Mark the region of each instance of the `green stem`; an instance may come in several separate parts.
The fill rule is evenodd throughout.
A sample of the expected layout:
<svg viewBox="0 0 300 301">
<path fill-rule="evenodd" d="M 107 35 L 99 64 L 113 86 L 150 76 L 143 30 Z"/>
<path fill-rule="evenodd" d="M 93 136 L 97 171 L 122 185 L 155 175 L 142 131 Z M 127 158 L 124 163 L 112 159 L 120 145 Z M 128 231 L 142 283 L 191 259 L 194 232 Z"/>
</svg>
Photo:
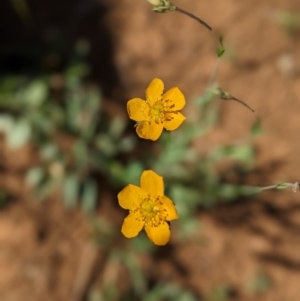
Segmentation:
<svg viewBox="0 0 300 301">
<path fill-rule="evenodd" d="M 209 81 L 207 85 L 206 91 L 209 90 L 215 80 L 220 64 L 221 60 L 220 56 L 217 61 L 214 69 L 210 77 Z"/>
<path fill-rule="evenodd" d="M 261 191 L 273 189 L 281 189 L 292 188 L 292 190 L 296 193 L 299 188 L 299 182 L 295 182 L 297 183 L 281 183 L 274 185 L 262 187 L 260 189 Z"/>
<path fill-rule="evenodd" d="M 277 185 L 269 185 L 271 186 L 261 187 L 260 188 L 261 191 L 272 189 L 276 189 L 277 187 Z"/>
</svg>

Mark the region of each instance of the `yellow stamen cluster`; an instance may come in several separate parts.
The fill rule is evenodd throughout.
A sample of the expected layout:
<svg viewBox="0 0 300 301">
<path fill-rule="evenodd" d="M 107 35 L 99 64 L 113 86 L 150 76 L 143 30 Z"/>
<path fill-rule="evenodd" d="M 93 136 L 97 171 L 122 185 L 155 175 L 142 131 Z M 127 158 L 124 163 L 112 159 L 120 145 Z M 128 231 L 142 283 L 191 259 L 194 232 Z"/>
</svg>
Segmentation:
<svg viewBox="0 0 300 301">
<path fill-rule="evenodd" d="M 150 110 L 149 111 L 149 120 L 158 124 L 162 124 L 165 122 L 173 120 L 175 118 L 171 115 L 173 114 L 177 114 L 179 112 L 171 110 L 174 109 L 175 105 L 170 102 L 170 100 L 166 100 L 158 99 L 151 107 L 148 101 L 147 103 L 149 106 Z"/>
<path fill-rule="evenodd" d="M 130 212 L 134 214 L 137 220 L 145 223 L 145 226 L 149 225 L 152 227 L 157 227 L 162 224 L 166 220 L 168 216 L 167 211 L 164 207 L 163 209 L 163 203 L 161 202 L 159 197 L 154 198 L 149 195 L 146 198 L 142 199 L 139 205 L 131 210 Z"/>
</svg>

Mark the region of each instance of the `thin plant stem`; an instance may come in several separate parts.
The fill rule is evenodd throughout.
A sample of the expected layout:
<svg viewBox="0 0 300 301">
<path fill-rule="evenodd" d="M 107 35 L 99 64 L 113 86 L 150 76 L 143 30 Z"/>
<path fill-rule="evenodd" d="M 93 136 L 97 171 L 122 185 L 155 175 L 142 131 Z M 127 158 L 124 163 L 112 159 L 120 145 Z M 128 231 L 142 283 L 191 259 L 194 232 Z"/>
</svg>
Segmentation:
<svg viewBox="0 0 300 301">
<path fill-rule="evenodd" d="M 208 83 L 207 86 L 206 90 L 209 90 L 211 86 L 215 80 L 220 64 L 221 60 L 220 56 L 217 61 L 214 69 L 211 75 Z"/>
<path fill-rule="evenodd" d="M 277 190 L 288 189 L 292 189 L 293 192 L 297 192 L 299 189 L 299 182 L 294 182 L 296 183 L 281 183 L 273 185 L 261 187 L 257 186 L 253 186 L 243 185 L 239 187 L 241 187 L 243 192 L 242 193 L 243 196 L 248 196 L 255 195 L 262 192 L 266 190 L 277 189 Z"/>
<path fill-rule="evenodd" d="M 255 112 L 252 108 L 242 101 L 238 99 L 233 97 L 232 100 L 236 101 L 243 105 L 253 112 L 254 113 Z"/>
<path fill-rule="evenodd" d="M 204 26 L 209 30 L 212 31 L 212 28 L 205 22 L 199 18 L 192 14 L 178 7 L 176 7 L 176 11 L 180 12 L 181 13 L 186 15 L 195 20 Z"/>
<path fill-rule="evenodd" d="M 271 186 L 261 187 L 259 188 L 261 191 L 273 189 L 276 189 L 278 185 L 269 185 Z"/>
<path fill-rule="evenodd" d="M 268 190 L 273 189 L 281 189 L 292 188 L 293 191 L 296 192 L 299 190 L 299 182 L 294 182 L 296 183 L 281 183 L 274 185 L 262 187 L 260 187 L 260 191 Z"/>
</svg>

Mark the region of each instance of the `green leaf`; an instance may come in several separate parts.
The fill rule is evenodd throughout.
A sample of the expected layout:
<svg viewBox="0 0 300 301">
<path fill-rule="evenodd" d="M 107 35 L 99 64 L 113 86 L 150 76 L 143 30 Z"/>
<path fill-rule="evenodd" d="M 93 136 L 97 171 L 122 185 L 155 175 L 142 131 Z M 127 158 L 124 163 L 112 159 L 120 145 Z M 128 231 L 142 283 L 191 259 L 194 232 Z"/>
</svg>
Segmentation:
<svg viewBox="0 0 300 301">
<path fill-rule="evenodd" d="M 40 110 L 33 110 L 27 115 L 29 122 L 30 122 L 33 129 L 33 134 L 34 136 L 38 136 L 41 134 L 46 135 L 50 135 L 55 129 L 56 125 L 54 124 L 54 120 L 47 115 L 40 112 Z"/>
<path fill-rule="evenodd" d="M 88 166 L 89 162 L 89 154 L 88 147 L 85 142 L 85 141 L 80 140 L 75 143 L 73 150 L 76 162 L 76 165 L 80 168 L 85 168 Z"/>
<path fill-rule="evenodd" d="M 39 115 L 46 119 L 46 123 L 51 124 L 55 124 L 53 125 L 60 126 L 65 125 L 66 121 L 66 110 L 67 109 L 63 108 L 54 102 L 46 102 L 46 109 L 44 113 Z"/>
<path fill-rule="evenodd" d="M 122 118 L 117 117 L 113 119 L 110 124 L 109 131 L 110 136 L 114 138 L 112 139 L 119 139 L 120 137 L 124 131 L 126 124 L 125 120 Z"/>
<path fill-rule="evenodd" d="M 40 154 L 42 159 L 47 161 L 54 160 L 56 156 L 57 157 L 59 153 L 59 149 L 57 145 L 49 143 L 48 144 L 41 146 L 40 150 Z"/>
<path fill-rule="evenodd" d="M 148 253 L 153 252 L 156 247 L 155 246 L 149 239 L 143 230 L 135 239 L 130 240 L 130 243 L 129 241 L 132 250 L 136 251 L 134 252 L 144 253 Z"/>
<path fill-rule="evenodd" d="M 233 199 L 237 198 L 240 194 L 240 190 L 238 185 L 226 184 L 220 184 L 218 187 L 218 195 L 222 198 L 229 199 Z"/>
<path fill-rule="evenodd" d="M 187 215 L 187 217 L 183 219 L 178 221 L 177 224 L 179 225 L 178 228 L 179 236 L 180 240 L 185 240 L 191 237 L 195 232 L 199 232 L 200 228 L 200 224 L 199 220 L 190 216 L 188 217 Z"/>
<path fill-rule="evenodd" d="M 281 24 L 287 33 L 291 35 L 296 33 L 297 31 L 300 27 L 300 12 L 298 11 L 293 12 L 285 11 L 280 11 L 274 14 L 274 16 L 276 21 Z"/>
<path fill-rule="evenodd" d="M 86 104 L 89 109 L 90 112 L 94 113 L 94 115 L 97 115 L 100 110 L 101 106 L 101 99 L 102 97 L 100 92 L 99 89 L 93 86 L 91 86 L 87 89 L 85 97 L 86 99 Z"/>
<path fill-rule="evenodd" d="M 116 154 L 117 150 L 117 146 L 116 144 L 109 135 L 105 134 L 100 134 L 96 136 L 95 144 L 98 150 L 99 150 L 107 156 L 109 157 L 113 157 Z"/>
<path fill-rule="evenodd" d="M 6 137 L 6 141 L 8 145 L 9 148 L 13 149 L 17 149 L 23 146 L 28 142 L 31 137 L 31 128 L 28 122 L 27 122 L 23 120 L 18 120 L 14 125 L 12 129 L 11 129 Z"/>
<path fill-rule="evenodd" d="M 90 69 L 88 65 L 83 63 L 79 63 L 71 66 L 66 70 L 65 75 L 66 77 L 78 79 L 82 78 L 86 76 L 90 73 Z"/>
<path fill-rule="evenodd" d="M 56 189 L 58 184 L 57 180 L 49 177 L 44 180 L 44 178 L 41 184 L 36 188 L 35 192 L 37 196 L 38 199 L 43 200 L 47 197 Z"/>
<path fill-rule="evenodd" d="M 132 150 L 133 150 L 137 143 L 137 141 L 135 137 L 131 136 L 127 136 L 127 137 L 122 138 L 119 140 L 118 147 L 121 152 L 128 152 Z"/>
<path fill-rule="evenodd" d="M 190 216 L 191 212 L 201 201 L 201 196 L 200 192 L 196 189 L 177 184 L 172 186 L 169 193 L 171 199 L 172 199 L 176 206 L 179 216 L 184 217 Z"/>
<path fill-rule="evenodd" d="M 251 280 L 247 286 L 248 291 L 254 294 L 257 294 L 264 293 L 270 289 L 272 285 L 272 282 L 270 278 L 264 273 L 260 271 L 259 272 L 258 271 L 252 280 Z"/>
<path fill-rule="evenodd" d="M 213 86 L 212 88 L 207 90 L 203 96 L 195 99 L 195 103 L 198 107 L 203 108 L 204 108 L 211 102 L 214 97 L 214 93 L 212 92 L 214 88 Z"/>
<path fill-rule="evenodd" d="M 229 158 L 245 162 L 248 162 L 254 158 L 254 151 L 252 147 L 247 145 L 235 146 L 229 145 L 227 146 L 216 147 L 210 154 L 211 158 L 214 162 L 217 162 L 226 158 Z"/>
<path fill-rule="evenodd" d="M 125 264 L 128 270 L 135 293 L 139 296 L 142 296 L 146 291 L 146 280 L 144 274 L 141 269 L 140 265 L 137 260 L 136 256 L 133 255 L 135 254 L 129 253 L 124 253 L 123 257 L 124 261 L 123 261 Z"/>
<path fill-rule="evenodd" d="M 88 40 L 84 39 L 81 39 L 76 42 L 75 48 L 76 54 L 77 52 L 80 56 L 84 56 L 88 54 L 90 50 L 90 44 Z"/>
<path fill-rule="evenodd" d="M 7 114 L 1 114 L 0 117 L 0 134 L 1 132 L 4 133 L 6 135 L 11 131 L 14 126 L 14 121 L 13 117 Z"/>
<path fill-rule="evenodd" d="M 292 186 L 288 183 L 280 183 L 276 185 L 276 189 L 284 189 L 289 188 Z"/>
<path fill-rule="evenodd" d="M 82 205 L 81 205 L 84 211 L 88 213 L 94 211 L 96 207 L 98 194 L 97 182 L 96 181 L 92 179 L 87 179 L 83 184 L 83 191 L 81 199 L 82 201 Z"/>
<path fill-rule="evenodd" d="M 162 160 L 166 166 L 169 165 L 170 165 L 178 161 L 182 161 L 182 160 L 184 157 L 186 150 L 187 149 L 183 147 L 181 148 L 177 147 L 179 148 L 171 148 L 165 149 L 164 153 L 163 154 L 163 161 L 161 158 L 161 162 Z"/>
<path fill-rule="evenodd" d="M 79 130 L 79 124 L 81 116 L 82 110 L 81 99 L 80 101 L 79 94 L 79 90 L 78 93 L 73 93 L 73 91 L 69 91 L 67 95 L 66 104 L 67 108 L 66 112 L 67 124 L 69 128 L 73 131 L 75 131 Z"/>
<path fill-rule="evenodd" d="M 102 248 L 106 249 L 111 247 L 110 246 L 115 242 L 115 240 L 116 235 L 119 235 L 119 228 L 117 228 L 115 223 L 113 221 L 98 215 L 94 214 L 89 216 L 93 232 L 93 238 L 96 244 Z"/>
<path fill-rule="evenodd" d="M 252 126 L 250 131 L 253 136 L 258 136 L 263 134 L 263 130 L 261 125 L 261 121 L 260 117 L 257 117 L 255 121 Z"/>
<path fill-rule="evenodd" d="M 223 46 L 223 38 L 221 35 L 219 38 L 219 45 L 217 50 L 217 54 L 219 58 L 222 57 L 225 51 L 224 47 Z"/>
<path fill-rule="evenodd" d="M 97 290 L 98 289 L 91 288 L 87 293 L 87 301 L 104 301 L 106 300 L 104 296 L 103 297 L 104 293 L 104 292 Z"/>
<path fill-rule="evenodd" d="M 36 167 L 29 169 L 29 170 L 26 175 L 26 181 L 29 186 L 34 187 L 38 186 L 42 181 L 46 174 L 44 169 L 41 167 Z"/>
<path fill-rule="evenodd" d="M 64 204 L 65 204 L 67 208 L 75 208 L 75 207 L 77 204 L 78 199 L 79 195 L 79 188 L 80 182 L 78 176 L 75 174 L 70 174 L 66 176 L 63 185 L 63 190 Z"/>
<path fill-rule="evenodd" d="M 199 298 L 197 298 L 190 292 L 181 288 L 178 286 L 172 283 L 158 283 L 143 299 L 143 301 L 154 301 L 159 300 L 180 301 L 199 301 Z"/>
<path fill-rule="evenodd" d="M 30 84 L 27 88 L 24 93 L 24 99 L 25 103 L 32 107 L 36 108 L 37 107 L 41 105 L 46 99 L 48 92 L 48 88 L 44 82 L 39 80 L 38 80 L 30 83 Z"/>
<path fill-rule="evenodd" d="M 0 206 L 2 206 L 6 204 L 9 200 L 10 198 L 9 193 L 5 190 L 1 188 L 0 189 Z"/>
<path fill-rule="evenodd" d="M 144 167 L 142 163 L 138 161 L 134 161 L 130 163 L 129 163 L 123 172 L 123 173 L 122 177 L 124 182 L 130 183 L 134 183 L 138 184 L 140 176 L 142 173 L 144 169 Z"/>
<path fill-rule="evenodd" d="M 212 301 L 225 301 L 229 300 L 230 296 L 231 289 L 230 288 L 228 285 L 224 284 L 225 285 L 220 285 L 214 288 L 208 295 L 205 299 L 205 300 Z"/>
</svg>

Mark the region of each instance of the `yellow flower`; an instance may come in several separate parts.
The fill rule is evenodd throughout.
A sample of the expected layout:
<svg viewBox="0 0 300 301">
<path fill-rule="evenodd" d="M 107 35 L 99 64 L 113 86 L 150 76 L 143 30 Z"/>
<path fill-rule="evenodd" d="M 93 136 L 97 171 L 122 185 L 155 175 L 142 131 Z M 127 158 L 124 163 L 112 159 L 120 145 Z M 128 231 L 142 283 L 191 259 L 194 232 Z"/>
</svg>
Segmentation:
<svg viewBox="0 0 300 301">
<path fill-rule="evenodd" d="M 125 237 L 130 238 L 137 236 L 140 231 L 144 228 L 148 236 L 153 243 L 157 245 L 164 245 L 169 241 L 170 235 L 170 231 L 169 224 L 166 222 L 179 218 L 175 207 L 172 201 L 168 197 L 164 196 L 164 185 L 163 178 L 151 170 L 147 170 L 142 173 L 140 180 L 140 187 L 131 184 L 125 187 L 118 195 L 119 204 L 123 208 L 129 210 L 129 215 L 124 220 L 121 231 Z"/>
<path fill-rule="evenodd" d="M 127 106 L 129 117 L 131 119 L 138 122 L 136 129 L 137 133 L 140 138 L 149 139 L 154 141 L 159 138 L 164 128 L 167 130 L 172 131 L 178 128 L 185 119 L 185 116 L 179 112 L 185 105 L 185 98 L 181 91 L 176 87 L 172 88 L 163 94 L 164 86 L 162 80 L 155 78 L 152 81 L 146 91 L 146 101 L 139 98 L 135 98 L 128 101 Z"/>
</svg>

